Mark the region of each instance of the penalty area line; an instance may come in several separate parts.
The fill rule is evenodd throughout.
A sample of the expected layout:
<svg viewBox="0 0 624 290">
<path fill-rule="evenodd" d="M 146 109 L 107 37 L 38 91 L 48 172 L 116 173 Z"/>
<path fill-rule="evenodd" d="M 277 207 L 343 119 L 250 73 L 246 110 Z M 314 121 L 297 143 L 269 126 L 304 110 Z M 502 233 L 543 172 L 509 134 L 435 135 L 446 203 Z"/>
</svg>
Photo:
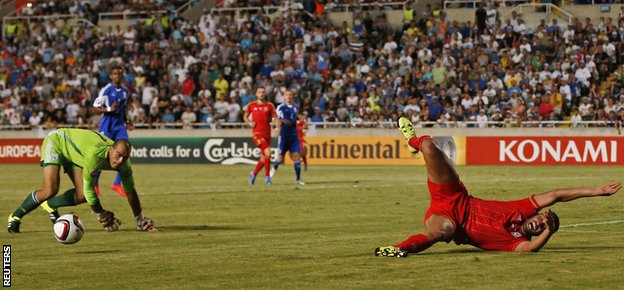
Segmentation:
<svg viewBox="0 0 624 290">
<path fill-rule="evenodd" d="M 612 221 L 595 222 L 587 223 L 581 223 L 577 224 L 563 225 L 559 227 L 561 228 L 567 228 L 585 226 L 600 225 L 607 224 L 611 224 L 624 223 L 624 220 L 614 220 Z"/>
</svg>

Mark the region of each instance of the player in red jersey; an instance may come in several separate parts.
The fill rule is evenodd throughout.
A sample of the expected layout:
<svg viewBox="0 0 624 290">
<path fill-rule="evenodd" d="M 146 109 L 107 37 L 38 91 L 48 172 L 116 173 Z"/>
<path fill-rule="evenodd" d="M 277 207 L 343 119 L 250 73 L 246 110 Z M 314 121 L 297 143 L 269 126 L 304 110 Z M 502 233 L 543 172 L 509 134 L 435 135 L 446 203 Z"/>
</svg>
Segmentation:
<svg viewBox="0 0 624 290">
<path fill-rule="evenodd" d="M 470 195 L 446 155 L 429 136 L 417 137 L 409 120 L 401 117 L 398 123 L 412 153 L 422 152 L 426 166 L 429 192 L 431 199 L 430 206 L 425 215 L 425 232 L 411 236 L 406 240 L 396 245 L 376 248 L 375 252 L 376 256 L 402 257 L 425 250 L 435 243 L 442 241 L 449 243 L 452 239 L 456 244 L 470 244 L 485 250 L 512 251 L 524 252 L 531 251 L 535 252 L 540 250 L 559 228 L 559 217 L 549 210 L 539 213 L 540 209 L 548 207 L 558 202 L 566 202 L 585 197 L 606 196 L 612 195 L 622 188 L 622 184 L 617 182 L 590 188 L 569 188 L 552 190 L 523 199 L 514 201 L 481 200 Z"/>
<path fill-rule="evenodd" d="M 244 120 L 252 130 L 254 143 L 261 149 L 261 157 L 252 173 L 251 171 L 249 183 L 252 186 L 258 173 L 264 166 L 265 172 L 265 183 L 269 185 L 273 183 L 269 175 L 270 171 L 270 160 L 271 152 L 270 148 L 271 140 L 271 121 L 277 124 L 276 117 L 275 106 L 271 103 L 266 101 L 265 88 L 263 87 L 257 87 L 255 95 L 257 100 L 248 104 L 247 109 L 244 114 Z"/>
<path fill-rule="evenodd" d="M 307 131 L 308 127 L 305 117 L 304 113 L 299 113 L 298 120 L 296 123 L 296 127 L 298 136 L 300 142 L 301 154 L 300 152 L 302 162 L 304 166 L 304 170 L 307 170 L 307 147 L 305 147 L 306 142 L 305 141 L 305 132 Z"/>
</svg>

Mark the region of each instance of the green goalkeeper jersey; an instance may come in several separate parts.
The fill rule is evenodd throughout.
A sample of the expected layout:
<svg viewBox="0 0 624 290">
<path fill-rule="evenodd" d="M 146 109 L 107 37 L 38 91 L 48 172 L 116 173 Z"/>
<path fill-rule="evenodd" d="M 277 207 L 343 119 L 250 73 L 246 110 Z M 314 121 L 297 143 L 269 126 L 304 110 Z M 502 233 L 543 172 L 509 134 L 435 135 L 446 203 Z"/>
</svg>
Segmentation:
<svg viewBox="0 0 624 290">
<path fill-rule="evenodd" d="M 93 205 L 99 200 L 95 192 L 95 178 L 99 170 L 114 170 L 110 165 L 108 157 L 110 148 L 115 143 L 111 139 L 99 133 L 90 130 L 69 128 L 63 128 L 51 131 L 44 140 L 42 147 L 41 166 L 54 165 L 62 166 L 67 172 L 74 166 L 82 168 L 83 172 L 83 192 L 88 204 Z M 121 176 L 123 187 L 126 192 L 135 191 L 130 159 L 128 159 L 117 169 Z"/>
</svg>

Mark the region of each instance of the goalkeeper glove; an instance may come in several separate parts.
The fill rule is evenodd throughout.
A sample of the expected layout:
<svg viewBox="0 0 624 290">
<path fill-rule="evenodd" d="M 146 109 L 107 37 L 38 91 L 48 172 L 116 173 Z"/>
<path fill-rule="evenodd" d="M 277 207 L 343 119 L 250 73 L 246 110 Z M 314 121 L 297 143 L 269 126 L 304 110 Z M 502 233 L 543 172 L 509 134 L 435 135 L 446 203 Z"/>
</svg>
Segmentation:
<svg viewBox="0 0 624 290">
<path fill-rule="evenodd" d="M 105 230 L 110 232 L 118 230 L 119 226 L 120 224 L 121 226 L 121 221 L 114 216 L 114 213 L 105 210 L 99 213 L 96 213 L 96 216 L 99 222 Z"/>
</svg>

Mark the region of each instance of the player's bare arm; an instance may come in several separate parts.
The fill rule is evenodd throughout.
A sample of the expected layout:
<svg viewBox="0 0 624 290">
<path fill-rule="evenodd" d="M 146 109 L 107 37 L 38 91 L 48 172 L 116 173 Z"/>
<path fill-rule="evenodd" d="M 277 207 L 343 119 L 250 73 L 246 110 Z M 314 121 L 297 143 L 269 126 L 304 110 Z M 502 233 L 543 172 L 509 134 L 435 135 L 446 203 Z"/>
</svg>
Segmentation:
<svg viewBox="0 0 624 290">
<path fill-rule="evenodd" d="M 542 233 L 532 240 L 530 241 L 524 241 L 518 244 L 514 250 L 516 252 L 538 252 L 548 241 L 552 235 L 553 233 L 549 230 L 551 229 L 547 229 L 542 232 Z"/>
<path fill-rule="evenodd" d="M 518 244 L 514 250 L 516 252 L 538 252 L 549 240 L 552 235 L 557 231 L 557 227 L 555 226 L 554 215 L 549 211 L 539 215 L 544 217 L 545 221 L 544 225 L 544 229 L 537 237 L 530 241 L 524 241 Z"/>
<path fill-rule="evenodd" d="M 249 114 L 246 112 L 245 112 L 243 117 L 244 121 L 250 128 L 254 128 L 256 123 L 252 121 L 250 121 L 248 117 L 249 117 Z"/>
<path fill-rule="evenodd" d="M 621 182 L 614 182 L 612 183 L 606 184 L 595 187 L 579 188 L 571 188 L 557 189 L 539 194 L 534 196 L 536 201 L 541 207 L 547 207 L 559 202 L 566 202 L 585 197 L 605 196 L 609 196 L 619 191 L 622 187 Z"/>
<path fill-rule="evenodd" d="M 119 106 L 119 104 L 118 102 L 114 102 L 110 107 L 105 106 L 101 107 L 95 107 L 91 108 L 93 114 L 100 114 L 108 112 L 112 112 L 116 111 Z"/>
</svg>

